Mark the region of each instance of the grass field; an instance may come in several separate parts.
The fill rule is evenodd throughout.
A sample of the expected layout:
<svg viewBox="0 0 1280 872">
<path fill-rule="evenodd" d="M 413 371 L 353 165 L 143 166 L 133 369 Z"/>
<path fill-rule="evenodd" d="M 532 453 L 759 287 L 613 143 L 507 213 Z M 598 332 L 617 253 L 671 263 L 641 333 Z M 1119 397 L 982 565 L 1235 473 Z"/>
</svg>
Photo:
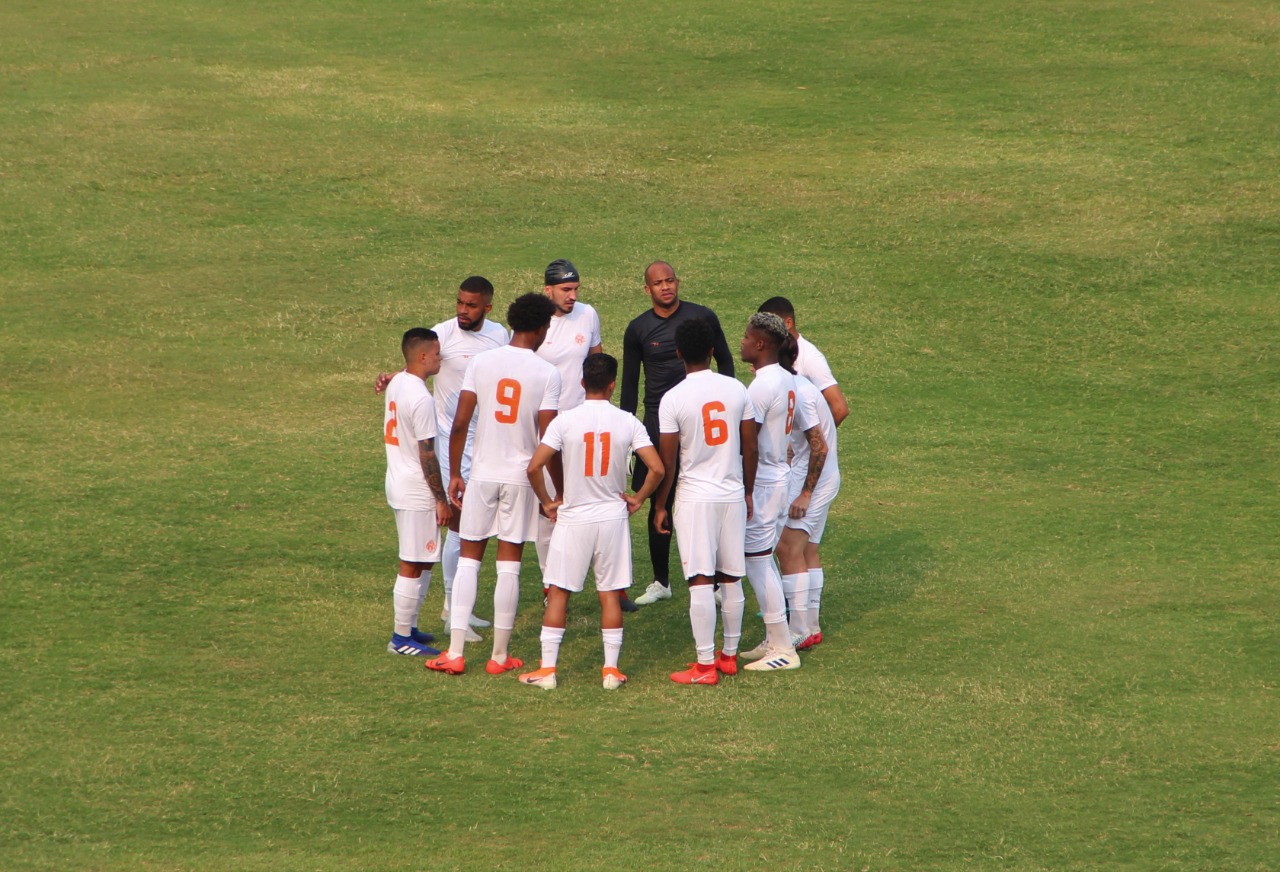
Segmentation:
<svg viewBox="0 0 1280 872">
<path fill-rule="evenodd" d="M 1280 548 L 1280 101 L 1280 13 L 1262 0 L 1151 2 L 551 2 L 30 2 L 0 6 L 0 580 L 0 869 L 571 869 L 1280 869 Z M 798 303 L 800 329 L 828 353 L 854 410 L 840 433 L 844 489 L 826 541 L 825 643 L 787 676 L 741 676 L 713 690 L 675 687 L 665 677 L 692 654 L 683 595 L 628 621 L 621 693 L 600 691 L 594 609 L 577 602 L 554 694 L 473 672 L 452 681 L 385 653 L 395 561 L 373 374 L 395 366 L 400 332 L 447 318 L 458 279 L 478 271 L 499 286 L 497 314 L 557 256 L 575 260 L 615 353 L 626 322 L 645 308 L 640 271 L 655 257 L 678 265 L 686 298 L 715 307 L 732 338 L 762 299 L 781 292 Z M 528 559 L 514 653 L 537 659 L 537 565 Z"/>
</svg>

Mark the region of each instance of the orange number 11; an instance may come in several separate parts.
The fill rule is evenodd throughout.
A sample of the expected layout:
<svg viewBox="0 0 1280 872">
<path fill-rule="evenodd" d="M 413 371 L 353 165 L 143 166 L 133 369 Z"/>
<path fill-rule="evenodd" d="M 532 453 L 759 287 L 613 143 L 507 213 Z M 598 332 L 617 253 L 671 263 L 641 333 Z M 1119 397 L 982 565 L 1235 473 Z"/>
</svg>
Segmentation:
<svg viewBox="0 0 1280 872">
<path fill-rule="evenodd" d="M 595 476 L 594 467 L 595 444 L 597 433 L 588 432 L 583 435 L 586 447 L 585 472 L 586 478 Z M 611 434 L 607 432 L 600 433 L 600 476 L 606 476 L 608 472 L 611 450 Z"/>
</svg>

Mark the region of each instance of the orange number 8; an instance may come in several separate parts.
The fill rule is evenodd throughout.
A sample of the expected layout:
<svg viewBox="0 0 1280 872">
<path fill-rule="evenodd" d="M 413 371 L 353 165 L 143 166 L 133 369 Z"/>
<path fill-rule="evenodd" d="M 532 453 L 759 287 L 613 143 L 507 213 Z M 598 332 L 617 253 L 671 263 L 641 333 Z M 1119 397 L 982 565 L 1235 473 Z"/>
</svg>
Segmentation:
<svg viewBox="0 0 1280 872">
<path fill-rule="evenodd" d="M 514 379 L 504 378 L 497 383 L 496 399 L 499 406 L 506 407 L 495 410 L 495 418 L 499 423 L 510 424 L 517 422 L 521 393 L 521 384 Z"/>
<path fill-rule="evenodd" d="M 787 397 L 787 411 L 785 423 L 785 433 L 789 435 L 793 428 L 793 422 L 796 403 L 795 391 L 789 391 Z"/>
<path fill-rule="evenodd" d="M 714 446 L 725 444 L 729 437 L 729 429 L 727 423 L 722 419 L 712 417 L 712 412 L 726 412 L 725 404 L 714 400 L 704 405 L 702 409 L 702 418 L 705 442 L 709 446 Z"/>
</svg>

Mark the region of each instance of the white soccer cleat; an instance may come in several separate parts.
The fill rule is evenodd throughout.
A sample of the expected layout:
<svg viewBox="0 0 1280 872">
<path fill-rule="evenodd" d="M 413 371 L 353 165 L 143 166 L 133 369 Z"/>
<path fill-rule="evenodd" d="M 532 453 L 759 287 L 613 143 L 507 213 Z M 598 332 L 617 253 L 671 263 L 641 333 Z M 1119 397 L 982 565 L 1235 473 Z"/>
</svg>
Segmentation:
<svg viewBox="0 0 1280 872">
<path fill-rule="evenodd" d="M 635 603 L 642 606 L 653 604 L 662 600 L 672 599 L 672 594 L 669 587 L 662 585 L 659 581 L 653 580 L 640 597 L 636 598 Z"/>
<path fill-rule="evenodd" d="M 491 626 L 491 622 L 476 616 L 473 613 L 469 620 L 469 622 L 471 627 L 480 628 L 487 628 Z"/>
<path fill-rule="evenodd" d="M 790 638 L 792 649 L 798 649 L 800 645 L 808 639 L 809 635 L 803 633 L 798 635 L 793 635 Z"/>
<path fill-rule="evenodd" d="M 739 659 L 751 661 L 758 660 L 767 655 L 770 650 L 767 641 L 763 641 L 754 648 L 744 652 L 740 652 Z"/>
<path fill-rule="evenodd" d="M 747 664 L 743 668 L 749 671 L 780 671 L 797 669 L 801 667 L 800 657 L 794 649 L 771 649 L 763 658 Z"/>
<path fill-rule="evenodd" d="M 490 626 L 489 622 L 477 618 L 473 615 L 471 619 L 464 638 L 466 643 L 475 643 L 484 641 L 482 637 L 471 628 L 473 627 L 480 626 L 486 627 Z M 442 611 L 441 617 L 446 633 L 450 633 L 450 613 L 447 609 Z"/>
</svg>

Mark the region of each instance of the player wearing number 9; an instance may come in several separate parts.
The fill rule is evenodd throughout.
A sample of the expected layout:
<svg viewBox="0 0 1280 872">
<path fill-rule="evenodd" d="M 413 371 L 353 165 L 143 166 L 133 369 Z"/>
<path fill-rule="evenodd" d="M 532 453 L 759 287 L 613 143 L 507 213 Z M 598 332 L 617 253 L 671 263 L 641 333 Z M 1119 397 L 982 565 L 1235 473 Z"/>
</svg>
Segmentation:
<svg viewBox="0 0 1280 872">
<path fill-rule="evenodd" d="M 450 644 L 448 653 L 427 663 L 428 668 L 452 674 L 462 672 L 466 630 L 476 600 L 479 569 L 489 538 L 497 536 L 497 583 L 494 594 L 493 653 L 485 670 L 495 675 L 523 665 L 521 660 L 509 656 L 508 647 L 517 611 L 520 562 L 524 543 L 535 537 L 537 501 L 526 475 L 529 460 L 558 408 L 560 377 L 555 367 L 534 354 L 547 335 L 555 305 L 543 294 L 525 294 L 509 306 L 507 316 L 513 335 L 507 346 L 475 355 L 465 373 L 450 436 L 451 478 L 448 497 L 460 510 L 461 553 L 450 605 Z M 476 420 L 470 479 L 465 481 L 458 472 L 472 417 Z"/>
<path fill-rule="evenodd" d="M 745 570 L 745 524 L 752 511 L 751 497 L 757 470 L 757 440 L 755 413 L 744 386 L 735 379 L 709 370 L 715 337 L 711 325 L 699 318 L 678 325 L 675 334 L 676 349 L 686 369 L 686 378 L 667 392 L 659 406 L 660 455 L 666 471 L 655 499 L 654 524 L 662 532 L 674 527 L 683 572 L 690 585 L 690 619 L 697 655 L 697 665 L 671 675 L 672 681 L 685 684 L 716 684 L 720 673 L 735 674 L 745 601 L 740 582 Z M 719 583 L 723 594 L 724 644 L 719 657 L 715 651 L 716 609 L 712 581 Z M 679 483 L 671 519 L 664 505 L 677 477 L 677 454 Z"/>
</svg>

